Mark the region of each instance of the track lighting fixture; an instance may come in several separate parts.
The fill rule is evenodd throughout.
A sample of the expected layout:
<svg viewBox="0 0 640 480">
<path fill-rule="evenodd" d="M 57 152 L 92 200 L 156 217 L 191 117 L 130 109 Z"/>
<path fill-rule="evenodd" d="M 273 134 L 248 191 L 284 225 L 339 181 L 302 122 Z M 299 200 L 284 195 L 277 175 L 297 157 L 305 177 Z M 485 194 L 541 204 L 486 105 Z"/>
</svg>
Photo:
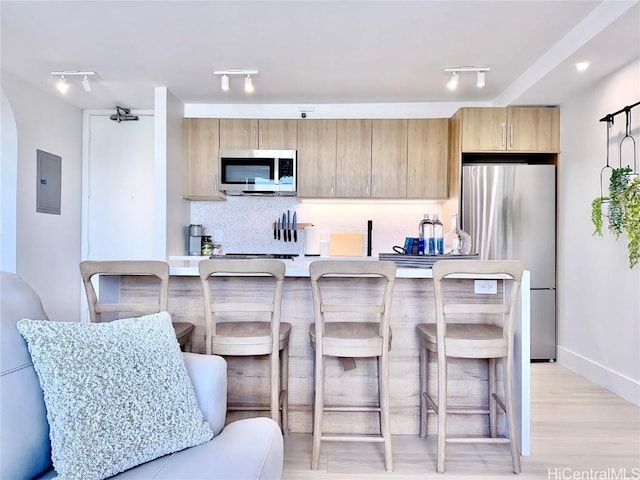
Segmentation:
<svg viewBox="0 0 640 480">
<path fill-rule="evenodd" d="M 69 89 L 70 85 L 67 80 L 68 77 L 81 77 L 81 84 L 84 90 L 84 91 L 88 92 L 92 90 L 92 86 L 89 79 L 91 77 L 96 77 L 97 73 L 93 71 L 55 71 L 50 74 L 54 76 L 59 76 L 60 78 L 56 84 L 57 89 L 63 94 L 66 94 Z"/>
<path fill-rule="evenodd" d="M 244 88 L 246 93 L 252 93 L 254 90 L 252 75 L 257 75 L 259 71 L 255 70 L 229 69 L 231 70 L 227 70 L 213 71 L 214 75 L 219 75 L 221 79 L 221 89 L 224 91 L 228 91 L 230 88 L 230 77 L 237 76 L 244 76 Z"/>
<path fill-rule="evenodd" d="M 486 72 L 490 71 L 490 67 L 464 66 L 458 67 L 445 67 L 445 72 L 451 72 L 452 74 L 451 79 L 448 81 L 447 86 L 450 90 L 455 90 L 457 86 L 458 82 L 459 73 L 464 72 L 476 72 L 477 76 L 476 85 L 479 88 L 483 88 L 486 83 Z"/>
</svg>

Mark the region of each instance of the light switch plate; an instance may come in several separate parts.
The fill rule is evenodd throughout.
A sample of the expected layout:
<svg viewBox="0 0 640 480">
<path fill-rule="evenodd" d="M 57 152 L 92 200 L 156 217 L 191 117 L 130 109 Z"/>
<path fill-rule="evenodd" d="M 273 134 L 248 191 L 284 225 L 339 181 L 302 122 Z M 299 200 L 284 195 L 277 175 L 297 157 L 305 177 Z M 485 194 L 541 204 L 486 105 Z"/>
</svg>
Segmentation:
<svg viewBox="0 0 640 480">
<path fill-rule="evenodd" d="M 474 294 L 497 294 L 497 280 L 474 280 Z"/>
</svg>

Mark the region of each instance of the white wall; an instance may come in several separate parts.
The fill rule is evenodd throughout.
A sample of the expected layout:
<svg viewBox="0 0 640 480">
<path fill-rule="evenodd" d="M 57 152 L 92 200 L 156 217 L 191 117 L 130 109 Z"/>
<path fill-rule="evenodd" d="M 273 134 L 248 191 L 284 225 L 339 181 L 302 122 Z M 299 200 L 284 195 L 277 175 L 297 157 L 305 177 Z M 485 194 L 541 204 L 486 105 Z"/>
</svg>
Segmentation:
<svg viewBox="0 0 640 480">
<path fill-rule="evenodd" d="M 25 82 L 3 71 L 2 76 L 2 88 L 7 97 L 14 115 L 17 134 L 17 227 L 16 273 L 29 283 L 42 296 L 44 307 L 52 320 L 69 320 L 79 319 L 80 276 L 78 266 L 80 256 L 82 111 L 55 97 L 32 87 Z M 62 157 L 62 186 L 61 215 L 36 213 L 36 152 L 37 148 Z M 3 141 L 5 127 L 3 122 Z M 3 182 L 5 174 L 3 167 Z"/>
<path fill-rule="evenodd" d="M 559 240 L 558 247 L 558 362 L 640 406 L 640 266 L 629 270 L 626 235 L 617 240 L 605 229 L 603 237 L 592 236 L 594 230 L 590 217 L 592 200 L 600 195 L 600 172 L 606 162 L 606 123 L 597 121 L 602 117 L 640 100 L 640 61 L 636 61 L 586 91 L 578 92 L 573 98 L 561 106 L 561 132 L 562 152 L 558 173 Z M 616 116 L 610 143 L 610 163 L 618 167 L 618 144 L 624 134 L 625 114 Z M 632 110 L 632 133 L 640 147 L 640 106 Z M 605 196 L 609 186 L 605 181 Z M 625 148 L 625 159 L 630 157 Z"/>
<path fill-rule="evenodd" d="M 164 191 L 166 208 L 166 214 L 164 220 L 164 231 L 166 247 L 162 252 L 162 259 L 169 255 L 183 255 L 186 236 L 186 227 L 190 222 L 190 202 L 182 199 L 183 181 L 183 154 L 182 129 L 184 114 L 184 104 L 165 87 L 156 87 L 155 92 L 156 148 L 156 160 L 157 170 L 164 171 L 164 178 L 159 178 L 157 181 L 165 185 Z M 169 176 L 165 172 L 170 172 Z"/>
<path fill-rule="evenodd" d="M 1 211 L 0 220 L 0 270 L 16 273 L 16 212 L 17 190 L 17 133 L 14 115 L 4 91 L 0 91 L 1 120 L 0 163 L 1 178 L 0 189 L 0 207 Z"/>
</svg>

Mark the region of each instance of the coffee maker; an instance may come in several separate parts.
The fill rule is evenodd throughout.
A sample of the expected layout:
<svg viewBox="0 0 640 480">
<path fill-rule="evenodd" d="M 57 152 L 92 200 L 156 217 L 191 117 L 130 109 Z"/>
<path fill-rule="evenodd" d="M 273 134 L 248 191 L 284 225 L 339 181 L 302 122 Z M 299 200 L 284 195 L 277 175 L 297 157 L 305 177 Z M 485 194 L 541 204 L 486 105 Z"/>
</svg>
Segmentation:
<svg viewBox="0 0 640 480">
<path fill-rule="evenodd" d="M 202 238 L 204 233 L 202 224 L 191 224 L 188 228 L 187 244 L 188 248 L 188 254 L 192 256 L 197 256 L 201 255 Z"/>
</svg>

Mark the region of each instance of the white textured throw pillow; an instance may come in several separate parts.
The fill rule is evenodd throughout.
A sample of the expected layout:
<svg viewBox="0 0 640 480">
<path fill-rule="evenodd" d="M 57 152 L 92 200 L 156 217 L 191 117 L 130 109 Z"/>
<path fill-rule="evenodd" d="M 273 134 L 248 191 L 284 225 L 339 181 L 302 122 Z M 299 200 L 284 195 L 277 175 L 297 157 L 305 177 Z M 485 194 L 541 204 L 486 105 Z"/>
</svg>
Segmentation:
<svg viewBox="0 0 640 480">
<path fill-rule="evenodd" d="M 25 319 L 17 323 L 18 330 L 26 340 L 44 395 L 50 429 L 53 465 L 60 478 L 89 480 L 106 478 L 161 456 L 206 442 L 212 438 L 212 432 L 201 413 L 177 343 L 169 313 L 162 313 L 104 323 L 57 322 Z"/>
</svg>

